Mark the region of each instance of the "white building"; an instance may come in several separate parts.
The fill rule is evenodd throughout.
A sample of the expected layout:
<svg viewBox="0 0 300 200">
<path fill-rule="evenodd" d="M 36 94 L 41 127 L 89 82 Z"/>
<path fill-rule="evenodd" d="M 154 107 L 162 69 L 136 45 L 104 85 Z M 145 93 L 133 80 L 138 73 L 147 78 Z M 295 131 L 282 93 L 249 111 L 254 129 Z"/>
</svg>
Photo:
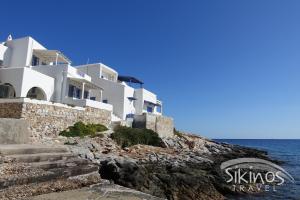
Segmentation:
<svg viewBox="0 0 300 200">
<path fill-rule="evenodd" d="M 113 111 L 114 115 L 123 120 L 125 120 L 133 118 L 133 115 L 140 115 L 144 113 L 150 113 L 158 115 L 162 115 L 162 102 L 158 100 L 155 94 L 141 87 L 143 84 L 144 83 L 133 77 L 127 76 L 120 76 L 116 71 L 109 67 L 101 63 L 95 63 L 86 65 L 76 66 L 77 69 L 84 73 L 92 77 L 92 82 L 98 86 L 104 89 L 102 94 L 103 102 L 107 103 L 112 104 L 114 108 Z M 140 87 L 134 87 L 134 85 L 139 85 Z"/>
<path fill-rule="evenodd" d="M 151 113 L 157 115 L 162 115 L 162 102 L 158 100 L 156 95 L 142 87 L 143 83 L 134 77 L 124 76 L 119 76 L 115 70 L 103 64 L 99 63 L 71 67 L 71 61 L 63 54 L 57 50 L 49 50 L 30 37 L 26 37 L 18 39 L 13 39 L 9 38 L 6 42 L 0 43 L 0 98 L 29 98 L 83 107 L 87 106 L 109 110 L 113 110 L 113 121 L 133 119 L 133 115 L 140 115 L 144 113 Z M 141 87 L 133 87 L 133 85 L 138 85 Z"/>
<path fill-rule="evenodd" d="M 58 50 L 49 50 L 30 37 L 23 37 L 25 38 L 14 39 L 8 38 L 6 42 L 0 43 L 0 98 L 29 98 L 60 103 L 82 107 L 89 106 L 91 107 L 112 110 L 112 105 L 103 103 L 101 94 L 103 89 L 97 85 L 91 82 L 91 77 L 79 71 L 75 68 L 71 66 L 71 61 Z M 91 96 L 91 94 L 95 94 L 95 96 Z"/>
</svg>

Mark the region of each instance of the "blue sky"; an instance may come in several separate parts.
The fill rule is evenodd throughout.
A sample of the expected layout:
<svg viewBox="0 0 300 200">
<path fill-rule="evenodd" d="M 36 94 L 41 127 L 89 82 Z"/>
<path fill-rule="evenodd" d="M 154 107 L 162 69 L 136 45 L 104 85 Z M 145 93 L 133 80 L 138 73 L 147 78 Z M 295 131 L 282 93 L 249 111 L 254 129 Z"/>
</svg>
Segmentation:
<svg viewBox="0 0 300 200">
<path fill-rule="evenodd" d="M 300 138 L 300 1 L 253 0 L 203 1 L 144 0 L 56 1 L 25 1 L 1 1 L 1 19 L 0 39 L 4 40 L 10 32 L 14 38 L 30 35 L 50 49 L 60 49 L 76 64 L 98 62 L 102 62 L 116 69 L 121 75 L 133 75 L 143 80 L 146 88 L 158 94 L 159 98 L 163 100 L 165 114 L 174 117 L 177 129 L 201 134 L 211 138 Z"/>
</svg>

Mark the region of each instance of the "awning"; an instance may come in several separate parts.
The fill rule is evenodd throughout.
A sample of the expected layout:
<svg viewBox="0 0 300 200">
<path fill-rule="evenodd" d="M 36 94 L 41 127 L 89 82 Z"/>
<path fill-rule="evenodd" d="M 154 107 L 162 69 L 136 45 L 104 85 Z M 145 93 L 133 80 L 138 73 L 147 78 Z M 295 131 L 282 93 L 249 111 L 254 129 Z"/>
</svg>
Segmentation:
<svg viewBox="0 0 300 200">
<path fill-rule="evenodd" d="M 124 82 L 134 83 L 143 84 L 143 82 L 134 77 L 128 76 L 118 76 L 118 80 Z"/>
<path fill-rule="evenodd" d="M 39 49 L 34 49 L 32 54 L 40 58 L 45 61 L 51 63 L 49 62 L 60 63 L 67 63 L 71 64 L 71 60 L 66 57 L 63 53 L 57 50 L 53 50 Z"/>
</svg>

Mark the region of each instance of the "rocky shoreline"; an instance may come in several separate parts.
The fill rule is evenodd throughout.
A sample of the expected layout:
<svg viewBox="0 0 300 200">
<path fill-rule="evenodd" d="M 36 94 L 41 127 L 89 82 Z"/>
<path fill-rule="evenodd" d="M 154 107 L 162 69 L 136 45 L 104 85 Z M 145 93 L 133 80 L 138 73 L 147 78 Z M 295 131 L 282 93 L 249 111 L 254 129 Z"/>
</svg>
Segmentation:
<svg viewBox="0 0 300 200">
<path fill-rule="evenodd" d="M 184 133 L 164 140 L 164 147 L 156 147 L 144 145 L 137 145 L 127 148 L 120 148 L 109 136 L 90 138 L 64 138 L 63 140 L 69 147 L 72 152 L 90 160 L 100 166 L 99 172 L 102 179 L 106 179 L 116 184 L 164 199 L 183 199 L 195 200 L 208 199 L 225 199 L 225 196 L 233 193 L 229 186 L 225 184 L 219 169 L 222 162 L 230 159 L 246 157 L 252 157 L 270 160 L 266 152 L 250 148 L 222 143 L 215 142 L 199 136 Z M 278 163 L 278 161 L 271 161 Z"/>
</svg>

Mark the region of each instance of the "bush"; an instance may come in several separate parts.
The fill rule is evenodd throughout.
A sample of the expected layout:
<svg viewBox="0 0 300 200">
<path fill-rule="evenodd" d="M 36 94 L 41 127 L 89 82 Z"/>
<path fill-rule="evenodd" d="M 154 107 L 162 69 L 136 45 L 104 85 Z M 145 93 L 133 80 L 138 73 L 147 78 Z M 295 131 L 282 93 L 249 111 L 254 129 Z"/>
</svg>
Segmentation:
<svg viewBox="0 0 300 200">
<path fill-rule="evenodd" d="M 149 129 L 142 129 L 119 126 L 114 131 L 114 133 L 112 133 L 111 138 L 116 141 L 119 145 L 123 147 L 123 148 L 126 147 L 138 144 L 142 144 L 156 146 L 162 147 L 163 142 L 156 132 L 153 131 Z"/>
<path fill-rule="evenodd" d="M 100 132 L 108 130 L 104 125 L 100 124 L 88 124 L 86 125 L 82 122 L 76 122 L 74 125 L 69 127 L 68 129 L 61 132 L 60 133 L 59 135 L 69 137 L 76 137 L 93 136 L 97 136 L 96 132 Z"/>
<path fill-rule="evenodd" d="M 174 135 L 175 135 L 181 138 L 185 136 L 182 135 L 184 134 L 182 133 L 176 129 L 174 127 Z"/>
</svg>

